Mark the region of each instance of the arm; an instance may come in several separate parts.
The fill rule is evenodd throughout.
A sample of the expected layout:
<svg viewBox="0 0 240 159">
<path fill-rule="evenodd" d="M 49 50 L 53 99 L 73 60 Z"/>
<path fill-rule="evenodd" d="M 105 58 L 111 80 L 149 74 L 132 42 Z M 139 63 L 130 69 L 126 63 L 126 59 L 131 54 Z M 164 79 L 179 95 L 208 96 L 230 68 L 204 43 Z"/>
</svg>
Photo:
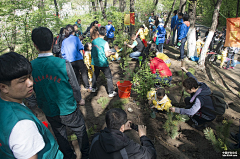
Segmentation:
<svg viewBox="0 0 240 159">
<path fill-rule="evenodd" d="M 38 159 L 37 154 L 35 154 L 35 155 L 29 158 L 30 159 Z"/>
<path fill-rule="evenodd" d="M 176 106 L 175 111 L 176 113 L 180 113 L 180 114 L 192 116 L 198 112 L 201 107 L 201 103 L 199 99 L 197 97 L 194 104 L 190 109 L 178 108 Z M 171 107 L 170 110 L 172 110 Z"/>
<path fill-rule="evenodd" d="M 70 62 L 66 60 L 66 66 L 67 74 L 69 78 L 69 82 L 72 88 L 74 97 L 77 102 L 78 102 L 82 99 L 81 96 L 80 88 L 75 74 L 71 64 Z"/>
<path fill-rule="evenodd" d="M 127 42 L 124 42 L 124 44 L 128 47 L 133 49 L 133 48 L 137 46 L 137 41 L 135 40 L 132 45 L 127 44 Z"/>
<path fill-rule="evenodd" d="M 108 57 L 115 54 L 115 52 L 111 52 L 109 46 L 108 42 L 106 42 L 104 48 L 106 58 L 107 57 Z"/>
<path fill-rule="evenodd" d="M 198 84 L 202 82 L 199 82 L 195 76 L 190 73 L 192 72 L 188 72 L 188 69 L 187 71 L 185 67 L 181 67 L 181 69 L 185 72 L 188 77 L 190 77 L 194 78 L 197 82 Z"/>
</svg>

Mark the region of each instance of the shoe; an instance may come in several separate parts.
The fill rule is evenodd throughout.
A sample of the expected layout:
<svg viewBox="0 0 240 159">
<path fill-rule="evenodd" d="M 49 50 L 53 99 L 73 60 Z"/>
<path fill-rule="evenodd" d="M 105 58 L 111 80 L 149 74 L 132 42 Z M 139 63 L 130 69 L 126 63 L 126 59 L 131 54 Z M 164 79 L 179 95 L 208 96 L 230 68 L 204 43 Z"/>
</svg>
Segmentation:
<svg viewBox="0 0 240 159">
<path fill-rule="evenodd" d="M 110 98 L 111 98 L 117 95 L 117 92 L 114 91 L 108 95 Z"/>
<path fill-rule="evenodd" d="M 232 69 L 234 69 L 234 67 L 229 67 Z"/>
<path fill-rule="evenodd" d="M 230 143 L 229 148 L 229 149 L 234 150 L 240 149 L 239 148 L 239 144 Z"/>
<path fill-rule="evenodd" d="M 184 59 L 179 59 L 181 58 L 177 59 L 177 61 L 182 61 Z"/>
<path fill-rule="evenodd" d="M 224 69 L 229 70 L 229 68 L 225 67 L 224 68 Z"/>
<path fill-rule="evenodd" d="M 238 136 L 238 134 L 236 133 L 231 132 L 230 135 L 231 139 L 237 142 L 239 141 Z"/>
<path fill-rule="evenodd" d="M 92 88 L 91 92 L 94 93 L 99 89 L 97 88 Z"/>
<path fill-rule="evenodd" d="M 82 106 L 85 105 L 85 101 L 86 100 L 82 99 L 77 103 Z"/>
</svg>

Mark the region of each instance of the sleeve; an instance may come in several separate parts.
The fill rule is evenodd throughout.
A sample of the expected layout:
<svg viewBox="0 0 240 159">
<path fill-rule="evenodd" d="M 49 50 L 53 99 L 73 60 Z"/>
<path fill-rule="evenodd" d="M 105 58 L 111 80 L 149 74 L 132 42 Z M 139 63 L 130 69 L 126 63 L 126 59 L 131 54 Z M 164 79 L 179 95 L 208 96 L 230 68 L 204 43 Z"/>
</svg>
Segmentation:
<svg viewBox="0 0 240 159">
<path fill-rule="evenodd" d="M 65 47 L 64 48 L 65 44 L 64 40 L 63 39 L 61 48 L 61 52 L 63 59 L 67 58 L 65 56 L 65 49 L 64 51 Z"/>
<path fill-rule="evenodd" d="M 79 38 L 76 39 L 78 39 L 77 42 L 78 46 L 78 50 L 84 50 L 84 47 Z"/>
<path fill-rule="evenodd" d="M 108 42 L 106 42 L 104 46 L 104 50 L 105 52 L 110 50 Z"/>
<path fill-rule="evenodd" d="M 66 66 L 67 74 L 69 78 L 69 82 L 72 88 L 74 97 L 76 101 L 80 101 L 81 99 L 81 94 L 79 85 L 75 74 L 71 64 L 70 62 L 66 60 Z"/>
<path fill-rule="evenodd" d="M 190 77 L 194 78 L 197 82 L 199 84 L 202 82 L 199 82 L 195 76 L 190 73 L 192 72 L 188 72 L 185 74 L 189 77 Z"/>
<path fill-rule="evenodd" d="M 135 47 L 136 45 L 137 47 L 137 43 L 138 44 L 136 40 L 135 40 L 132 45 Z"/>
<path fill-rule="evenodd" d="M 183 25 L 180 25 L 179 34 L 178 40 L 180 40 L 185 37 L 183 37 L 184 35 L 184 29 Z"/>
<path fill-rule="evenodd" d="M 115 30 L 114 26 L 112 26 L 112 32 L 116 31 Z"/>
<path fill-rule="evenodd" d="M 197 97 L 194 104 L 190 109 L 179 108 L 175 108 L 176 112 L 176 113 L 180 113 L 180 114 L 192 116 L 198 112 L 201 107 L 201 103 L 199 99 Z"/>
<path fill-rule="evenodd" d="M 45 143 L 41 134 L 40 134 L 36 125 L 33 121 L 29 120 L 22 120 L 18 122 L 17 123 L 13 128 L 9 138 L 9 146 L 12 151 L 15 158 L 20 159 L 26 159 L 31 157 L 38 153 L 40 151 L 45 147 Z"/>
<path fill-rule="evenodd" d="M 156 151 L 154 146 L 150 139 L 146 136 L 142 136 L 141 138 L 140 136 L 141 145 L 139 145 L 139 144 L 132 141 L 131 140 L 131 144 L 128 146 L 131 147 L 128 153 L 130 153 L 128 154 L 135 157 L 133 158 L 141 158 L 152 159 L 156 159 Z"/>
<path fill-rule="evenodd" d="M 172 30 L 175 26 L 174 25 L 174 15 L 171 20 L 171 28 Z"/>
</svg>

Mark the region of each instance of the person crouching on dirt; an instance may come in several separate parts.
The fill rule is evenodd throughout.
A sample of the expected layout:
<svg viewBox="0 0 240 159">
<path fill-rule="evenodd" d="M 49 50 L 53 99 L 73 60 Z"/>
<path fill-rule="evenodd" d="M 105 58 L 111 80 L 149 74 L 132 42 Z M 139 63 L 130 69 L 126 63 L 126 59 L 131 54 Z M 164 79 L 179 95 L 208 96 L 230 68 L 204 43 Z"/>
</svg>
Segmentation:
<svg viewBox="0 0 240 159">
<path fill-rule="evenodd" d="M 189 97 L 185 98 L 185 100 L 186 108 L 182 108 L 172 107 L 169 109 L 173 112 L 179 113 L 181 114 L 190 116 L 190 117 L 194 123 L 193 127 L 198 127 L 196 126 L 202 125 L 206 122 L 208 122 L 213 121 L 216 117 L 216 115 L 209 110 L 214 110 L 214 108 L 212 100 L 210 96 L 211 95 L 211 91 L 209 87 L 204 83 L 202 82 L 198 82 L 196 78 L 191 73 L 187 71 L 185 67 L 182 67 L 182 70 L 187 73 L 185 74 L 189 77 L 183 81 L 183 85 L 187 93 L 191 94 L 191 97 Z"/>
<path fill-rule="evenodd" d="M 156 47 L 158 46 L 154 43 L 152 44 L 151 45 L 150 52 L 155 55 L 156 55 L 157 58 L 161 59 L 165 62 L 168 67 L 172 66 L 171 65 L 171 61 L 169 57 L 165 54 L 160 52 L 159 53 Z"/>
<path fill-rule="evenodd" d="M 152 90 L 147 93 L 147 97 L 149 101 L 148 100 L 149 105 L 153 104 L 154 105 L 150 107 L 153 109 L 154 109 L 154 108 L 158 110 L 163 111 L 163 110 L 168 111 L 169 108 L 172 107 L 171 101 L 165 93 L 165 90 L 162 88 L 160 88 L 156 90 L 153 88 Z"/>
<path fill-rule="evenodd" d="M 119 47 L 116 43 L 114 46 L 114 48 L 110 49 L 111 52 L 115 52 L 115 54 L 110 56 L 110 60 L 113 61 L 117 60 L 118 61 L 122 58 L 119 56 L 119 52 L 122 51 L 122 47 L 120 50 Z"/>
<path fill-rule="evenodd" d="M 158 58 L 159 57 L 151 56 L 150 59 L 150 64 L 149 62 L 151 72 L 156 75 L 156 79 L 160 80 L 159 81 L 159 84 L 162 85 L 170 84 L 170 83 L 172 79 L 172 73 L 168 66 L 166 64 L 163 60 Z"/>
</svg>

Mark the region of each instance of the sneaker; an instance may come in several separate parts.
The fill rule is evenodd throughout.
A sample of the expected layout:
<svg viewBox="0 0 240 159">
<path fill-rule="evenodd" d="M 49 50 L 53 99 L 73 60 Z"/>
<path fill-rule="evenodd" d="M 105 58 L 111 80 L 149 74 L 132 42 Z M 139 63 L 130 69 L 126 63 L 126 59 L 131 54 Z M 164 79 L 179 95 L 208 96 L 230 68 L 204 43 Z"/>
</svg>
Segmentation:
<svg viewBox="0 0 240 159">
<path fill-rule="evenodd" d="M 110 98 L 111 98 L 117 95 L 117 92 L 114 91 L 108 95 Z"/>
<path fill-rule="evenodd" d="M 229 67 L 232 69 L 234 69 L 234 67 Z"/>
<path fill-rule="evenodd" d="M 92 88 L 91 92 L 95 93 L 98 89 L 99 88 Z"/>
<path fill-rule="evenodd" d="M 237 142 L 239 141 L 238 136 L 238 134 L 236 133 L 231 132 L 230 135 L 231 139 Z"/>
<path fill-rule="evenodd" d="M 224 69 L 229 70 L 229 68 L 225 67 L 224 68 Z"/>
</svg>

